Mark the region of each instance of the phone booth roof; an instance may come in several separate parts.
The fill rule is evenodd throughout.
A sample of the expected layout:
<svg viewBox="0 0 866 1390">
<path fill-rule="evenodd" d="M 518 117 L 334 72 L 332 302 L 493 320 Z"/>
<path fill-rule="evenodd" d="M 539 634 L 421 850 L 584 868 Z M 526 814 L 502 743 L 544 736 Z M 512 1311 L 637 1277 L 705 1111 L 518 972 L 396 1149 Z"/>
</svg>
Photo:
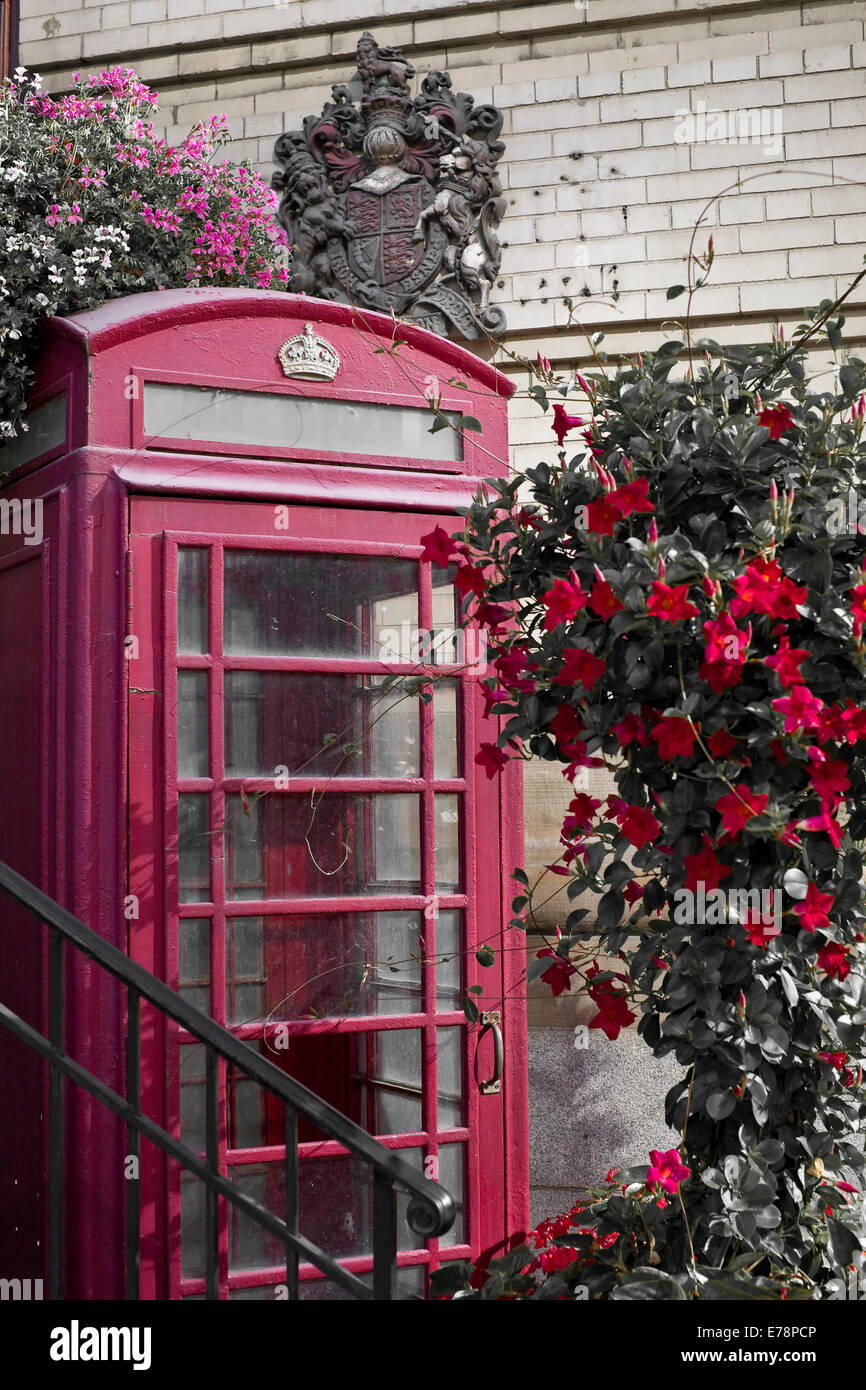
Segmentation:
<svg viewBox="0 0 866 1390">
<path fill-rule="evenodd" d="M 112 473 L 131 490 L 232 494 L 435 507 L 466 506 L 484 477 L 507 475 L 507 401 L 515 389 L 511 379 L 464 348 L 420 328 L 363 309 L 279 292 L 206 288 L 145 293 L 110 301 L 98 309 L 47 321 L 30 412 L 30 433 L 6 451 L 7 467 L 17 452 L 15 476 L 84 450 L 88 469 Z"/>
</svg>

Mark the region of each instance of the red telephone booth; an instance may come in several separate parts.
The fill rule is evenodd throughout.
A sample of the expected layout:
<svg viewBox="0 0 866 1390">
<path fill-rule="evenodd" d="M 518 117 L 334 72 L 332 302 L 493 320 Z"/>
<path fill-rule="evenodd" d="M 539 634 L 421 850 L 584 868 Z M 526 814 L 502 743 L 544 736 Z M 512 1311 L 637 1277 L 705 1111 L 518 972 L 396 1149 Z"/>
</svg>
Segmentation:
<svg viewBox="0 0 866 1390">
<path fill-rule="evenodd" d="M 421 560 L 420 537 L 438 524 L 451 532 L 484 476 L 505 473 L 507 378 L 466 351 L 425 331 L 335 304 L 267 292 L 193 290 L 135 296 L 48 326 L 26 436 L 6 453 L 8 515 L 39 515 L 39 535 L 0 534 L 0 623 L 14 660 L 3 689 L 11 737 L 0 754 L 6 796 L 0 811 L 0 856 L 172 987 L 447 1187 L 459 1206 L 455 1228 L 423 1246 L 401 1222 L 399 1288 L 423 1296 L 429 1271 L 442 1261 L 495 1247 L 527 1221 L 525 1031 L 521 954 L 497 951 L 495 967 L 481 968 L 475 950 L 499 939 L 522 835 L 517 767 L 491 783 L 474 764 L 482 716 L 479 652 L 462 648 L 451 573 Z M 122 1295 L 125 1181 L 122 1130 L 84 1097 L 75 1102 L 65 1141 L 85 1148 L 68 1200 L 67 1254 L 81 1298 Z M 202 1192 L 145 1143 L 141 1163 L 144 1298 L 202 1297 Z M 371 1269 L 369 1202 L 346 1151 L 301 1126 L 301 1229 L 356 1273 Z M 265 1205 L 280 1203 L 282 1126 L 259 1087 L 221 1076 L 220 1171 Z M 203 1052 L 192 1037 L 153 1018 L 144 1023 L 143 1096 L 149 1114 L 203 1150 Z M 122 1090 L 124 1031 L 118 999 L 82 971 L 67 1010 L 68 1051 Z M 220 1297 L 279 1297 L 280 1253 L 233 1208 L 220 1214 Z M 21 1124 L 18 1237 L 36 1251 L 45 1140 L 28 1117 L 41 1081 L 22 1068 L 6 1090 Z M 6 933 L 2 971 L 16 974 L 15 1003 L 37 1017 L 45 981 L 32 924 L 22 916 L 13 953 Z M 311 1266 L 301 1273 L 307 1298 L 340 1296 Z M 482 985 L 480 1024 L 468 1024 L 462 1004 L 470 985 Z M 435 672 L 428 701 L 411 684 L 424 663 Z M 432 431 L 431 395 L 450 423 Z M 482 433 L 460 427 L 464 414 L 482 422 Z"/>
</svg>

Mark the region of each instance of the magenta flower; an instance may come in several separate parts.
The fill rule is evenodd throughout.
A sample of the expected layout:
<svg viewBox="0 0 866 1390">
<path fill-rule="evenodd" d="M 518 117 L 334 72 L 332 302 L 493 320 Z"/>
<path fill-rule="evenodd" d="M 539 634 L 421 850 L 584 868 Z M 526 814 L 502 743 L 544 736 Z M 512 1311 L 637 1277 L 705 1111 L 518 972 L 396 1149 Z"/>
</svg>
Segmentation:
<svg viewBox="0 0 866 1390">
<path fill-rule="evenodd" d="M 677 1192 L 679 1185 L 690 1176 L 691 1170 L 681 1163 L 679 1153 L 675 1148 L 665 1152 L 654 1150 L 650 1151 L 651 1164 L 647 1174 L 647 1181 L 648 1185 L 658 1184 L 666 1191 L 672 1194 Z"/>
<path fill-rule="evenodd" d="M 556 403 L 553 408 L 553 420 L 551 427 L 557 439 L 560 448 L 563 447 L 565 437 L 571 429 L 581 425 L 583 421 L 581 417 L 569 415 L 561 403 Z"/>
</svg>

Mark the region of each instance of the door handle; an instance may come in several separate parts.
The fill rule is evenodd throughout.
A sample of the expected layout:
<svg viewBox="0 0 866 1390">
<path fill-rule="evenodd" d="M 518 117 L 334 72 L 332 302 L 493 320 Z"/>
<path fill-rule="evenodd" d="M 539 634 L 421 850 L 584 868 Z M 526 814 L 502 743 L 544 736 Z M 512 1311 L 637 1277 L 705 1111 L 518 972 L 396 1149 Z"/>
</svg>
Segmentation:
<svg viewBox="0 0 866 1390">
<path fill-rule="evenodd" d="M 483 1029 L 489 1027 L 493 1029 L 494 1043 L 494 1065 L 493 1074 L 489 1081 L 480 1083 L 479 1089 L 481 1095 L 499 1094 L 501 1090 L 501 1079 L 503 1074 L 505 1061 L 503 1037 L 501 1027 L 501 1011 L 492 1011 L 480 1014 L 480 1022 Z"/>
</svg>

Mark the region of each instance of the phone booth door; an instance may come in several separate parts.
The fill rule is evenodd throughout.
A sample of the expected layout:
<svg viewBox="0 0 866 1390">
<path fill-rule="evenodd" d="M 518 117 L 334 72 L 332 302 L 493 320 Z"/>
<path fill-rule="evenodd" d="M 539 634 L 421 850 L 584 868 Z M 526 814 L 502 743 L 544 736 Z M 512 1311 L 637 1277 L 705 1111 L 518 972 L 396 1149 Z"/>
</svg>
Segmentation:
<svg viewBox="0 0 866 1390">
<path fill-rule="evenodd" d="M 139 645 L 130 692 L 130 893 L 140 905 L 129 936 L 132 955 L 282 1068 L 446 1186 L 457 1202 L 458 1220 L 448 1235 L 421 1248 L 404 1219 L 400 1222 L 398 1288 L 403 1296 L 424 1295 L 429 1272 L 441 1262 L 500 1244 L 509 1227 L 507 1155 L 509 1079 L 493 1086 L 495 1021 L 521 1054 L 523 1001 L 509 996 L 508 962 L 481 969 L 475 950 L 497 940 L 502 924 L 503 866 L 498 782 L 475 778 L 480 694 L 476 653 L 458 649 L 456 599 L 448 571 L 421 561 L 420 536 L 438 524 L 455 530 L 455 516 L 181 499 L 135 498 L 131 510 L 132 630 Z M 372 1269 L 372 1189 L 363 1165 L 301 1121 L 300 1231 L 363 1277 Z M 142 1190 L 151 1242 L 147 1276 L 153 1297 L 203 1297 L 204 1189 L 168 1162 L 164 1182 Z M 223 1074 L 220 1169 L 243 1190 L 282 1212 L 282 1113 L 256 1084 Z M 161 1035 L 154 1021 L 145 1070 L 148 1102 L 195 1150 L 204 1150 L 203 1048 L 180 1030 Z M 221 1202 L 221 1298 L 279 1298 L 282 1252 L 268 1235 Z M 310 1266 L 302 1268 L 303 1298 L 340 1298 L 342 1292 Z M 469 1025 L 462 1008 L 467 988 L 479 983 L 479 1006 L 492 1025 Z M 426 701 L 418 695 L 419 660 L 435 667 Z"/>
</svg>

